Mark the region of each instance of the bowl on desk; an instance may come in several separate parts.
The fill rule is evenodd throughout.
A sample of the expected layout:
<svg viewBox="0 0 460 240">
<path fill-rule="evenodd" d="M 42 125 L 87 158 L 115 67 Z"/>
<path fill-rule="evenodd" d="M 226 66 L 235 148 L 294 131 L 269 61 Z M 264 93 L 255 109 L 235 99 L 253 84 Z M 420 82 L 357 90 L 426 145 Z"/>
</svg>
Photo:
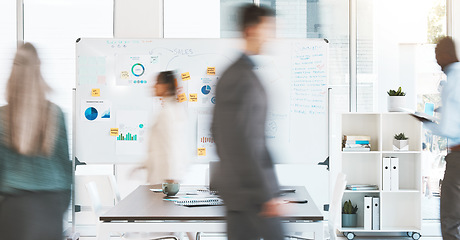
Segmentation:
<svg viewBox="0 0 460 240">
<path fill-rule="evenodd" d="M 163 183 L 162 185 L 162 189 L 163 193 L 167 195 L 168 196 L 172 196 L 176 195 L 179 191 L 180 187 L 180 184 L 178 183 Z"/>
</svg>

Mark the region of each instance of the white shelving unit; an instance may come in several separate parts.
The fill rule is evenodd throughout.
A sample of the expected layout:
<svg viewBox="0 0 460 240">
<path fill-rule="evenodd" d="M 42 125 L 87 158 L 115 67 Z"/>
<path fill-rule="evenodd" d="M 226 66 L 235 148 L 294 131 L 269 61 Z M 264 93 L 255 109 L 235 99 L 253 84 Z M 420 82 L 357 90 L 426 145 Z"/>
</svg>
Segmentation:
<svg viewBox="0 0 460 240">
<path fill-rule="evenodd" d="M 405 232 L 414 239 L 420 238 L 421 224 L 421 188 L 422 184 L 421 175 L 421 148 L 422 126 L 420 122 L 408 114 L 402 113 L 347 113 L 339 115 L 338 132 L 332 134 L 331 146 L 335 154 L 331 154 L 333 164 L 331 168 L 337 167 L 335 171 L 344 173 L 347 177 L 347 184 L 374 184 L 379 186 L 379 190 L 367 191 L 356 191 L 346 190 L 343 197 L 342 203 L 350 199 L 353 203 L 358 205 L 357 217 L 358 221 L 357 227 L 339 229 L 349 239 L 354 239 L 355 233 L 390 232 Z M 399 157 L 399 191 L 382 191 L 382 169 L 383 157 Z M 380 230 L 365 230 L 363 212 L 365 196 L 380 197 Z M 371 137 L 371 152 L 342 152 L 342 135 L 365 135 Z M 393 151 L 393 136 L 402 131 L 409 139 L 409 151 Z"/>
</svg>

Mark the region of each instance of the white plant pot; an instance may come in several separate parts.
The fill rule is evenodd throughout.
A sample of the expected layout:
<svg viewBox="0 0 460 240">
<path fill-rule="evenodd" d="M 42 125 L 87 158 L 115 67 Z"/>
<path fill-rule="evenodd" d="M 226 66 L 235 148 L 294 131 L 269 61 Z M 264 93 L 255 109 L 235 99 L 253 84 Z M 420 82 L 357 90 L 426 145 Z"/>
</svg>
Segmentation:
<svg viewBox="0 0 460 240">
<path fill-rule="evenodd" d="M 395 140 L 394 138 L 393 143 L 393 150 L 396 151 L 409 151 L 409 144 L 408 140 Z"/>
<path fill-rule="evenodd" d="M 400 112 L 404 111 L 400 108 L 405 108 L 406 106 L 406 96 L 388 96 L 388 111 L 391 112 Z"/>
</svg>

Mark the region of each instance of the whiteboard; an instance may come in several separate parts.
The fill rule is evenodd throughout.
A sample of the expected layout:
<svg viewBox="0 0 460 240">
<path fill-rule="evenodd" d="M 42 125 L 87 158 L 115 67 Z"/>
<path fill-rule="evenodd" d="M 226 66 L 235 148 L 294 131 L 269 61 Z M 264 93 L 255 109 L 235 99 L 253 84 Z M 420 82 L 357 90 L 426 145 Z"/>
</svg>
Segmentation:
<svg viewBox="0 0 460 240">
<path fill-rule="evenodd" d="M 142 161 L 145 157 L 148 130 L 162 106 L 161 99 L 152 96 L 152 87 L 159 71 L 174 70 L 177 76 L 178 100 L 188 113 L 188 132 L 182 135 L 190 141 L 189 149 L 184 149 L 193 162 L 205 162 L 218 159 L 210 130 L 212 112 L 215 100 L 214 92 L 215 86 L 225 69 L 241 55 L 243 43 L 240 39 L 79 39 L 76 44 L 76 64 L 77 71 L 74 116 L 74 126 L 75 156 L 81 161 L 89 163 L 134 163 Z M 286 39 L 269 42 L 265 47 L 264 55 L 251 57 L 255 64 L 254 72 L 258 74 L 267 91 L 269 108 L 266 125 L 267 144 L 275 163 L 309 163 L 314 164 L 324 161 L 328 155 L 328 108 L 327 104 L 328 44 L 322 39 Z"/>
</svg>

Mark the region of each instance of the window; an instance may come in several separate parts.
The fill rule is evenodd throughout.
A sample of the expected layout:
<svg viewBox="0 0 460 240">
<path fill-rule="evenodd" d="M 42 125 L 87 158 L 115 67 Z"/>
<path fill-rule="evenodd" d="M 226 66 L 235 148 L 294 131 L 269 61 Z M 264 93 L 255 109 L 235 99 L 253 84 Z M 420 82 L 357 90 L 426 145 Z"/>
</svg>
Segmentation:
<svg viewBox="0 0 460 240">
<path fill-rule="evenodd" d="M 16 17 L 16 1 L 0 1 L 0 31 L 2 32 L 2 36 L 0 39 L 0 96 L 3 96 L 0 100 L 0 104 L 2 105 L 6 104 L 5 95 L 6 83 L 8 79 L 11 72 L 12 62 L 16 51 L 17 43 L 17 37 L 16 33 L 17 29 Z"/>
<path fill-rule="evenodd" d="M 357 0 L 357 56 L 358 112 L 386 111 L 387 90 L 401 87 L 406 94 L 407 103 L 405 107 L 423 112 L 426 104 L 434 104 L 436 109 L 440 103 L 440 94 L 438 90 L 438 85 L 445 77 L 435 59 L 434 51 L 436 39 L 446 34 L 446 0 L 438 0 L 419 1 L 415 0 L 377 0 L 373 1 L 363 0 Z M 443 178 L 444 166 L 443 156 L 446 150 L 446 140 L 433 135 L 429 132 L 424 131 L 424 143 L 426 147 L 422 154 L 422 172 L 425 196 L 423 200 L 422 215 L 423 219 L 439 219 L 439 181 Z"/>
<path fill-rule="evenodd" d="M 427 1 L 407 0 L 393 0 L 387 1 L 379 0 L 373 1 L 357 0 L 357 19 L 358 23 L 357 30 L 357 58 L 358 112 L 381 111 L 386 111 L 386 92 L 390 89 L 394 89 L 400 86 L 407 92 L 407 107 L 415 109 L 417 104 L 416 81 L 420 76 L 415 65 L 417 53 L 441 35 L 445 35 L 445 0 L 431 0 Z"/>
<path fill-rule="evenodd" d="M 56 0 L 24 0 L 24 41 L 33 43 L 38 50 L 42 63 L 42 72 L 45 79 L 53 90 L 51 100 L 59 105 L 63 110 L 66 116 L 69 137 L 71 140 L 72 100 L 72 90 L 75 85 L 76 74 L 75 71 L 75 44 L 77 38 L 92 37 L 113 37 L 113 0 L 68 0 L 64 1 Z"/>
<path fill-rule="evenodd" d="M 234 38 L 241 37 L 241 32 L 239 26 L 239 17 L 238 15 L 239 7 L 246 4 L 252 4 L 254 0 L 220 0 L 220 38 Z"/>
</svg>

